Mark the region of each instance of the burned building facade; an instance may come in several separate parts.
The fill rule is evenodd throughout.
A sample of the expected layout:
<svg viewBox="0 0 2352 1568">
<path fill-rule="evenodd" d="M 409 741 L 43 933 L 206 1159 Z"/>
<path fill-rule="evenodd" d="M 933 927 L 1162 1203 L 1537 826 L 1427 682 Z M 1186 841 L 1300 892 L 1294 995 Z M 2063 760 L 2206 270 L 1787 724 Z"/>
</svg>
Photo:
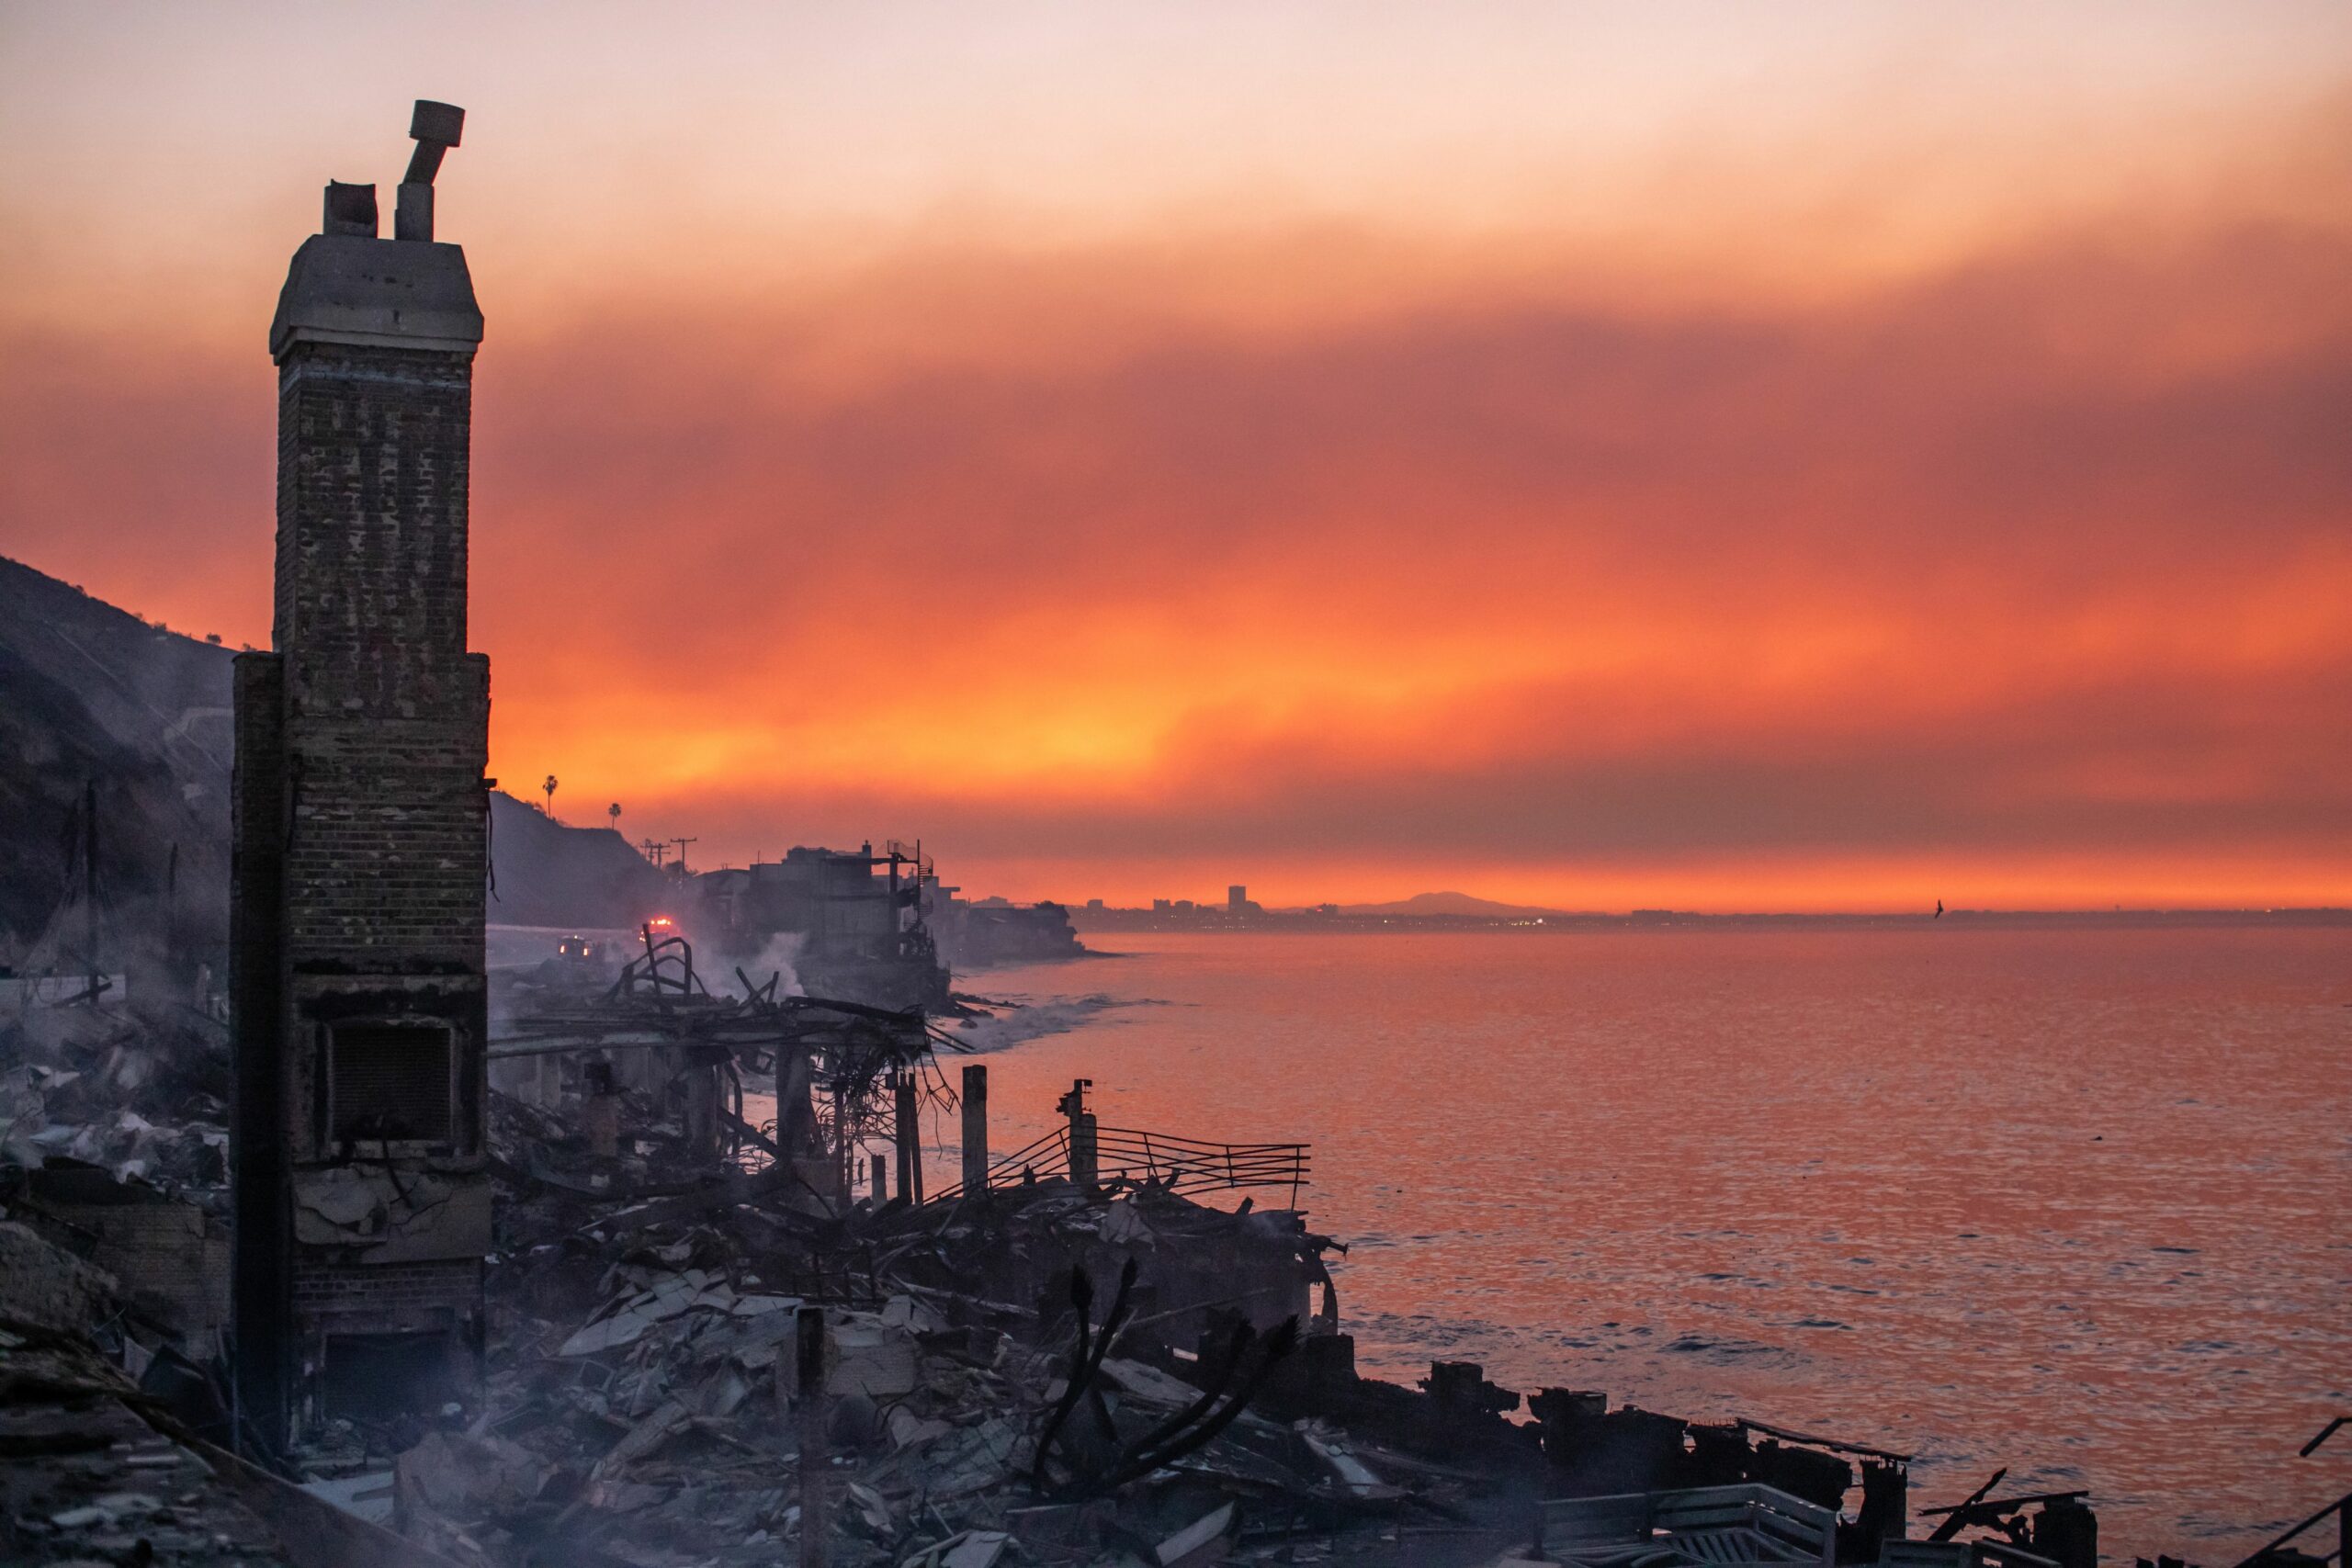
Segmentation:
<svg viewBox="0 0 2352 1568">
<path fill-rule="evenodd" d="M 933 875 L 920 851 L 893 843 L 878 855 L 868 843 L 854 852 L 810 847 L 793 847 L 780 862 L 756 863 L 747 868 L 707 873 L 698 878 L 700 898 L 715 927 L 718 948 L 731 955 L 757 958 L 778 936 L 798 939 L 790 963 L 808 993 L 895 1009 L 936 1007 L 945 1002 L 949 979 L 926 919 L 925 886 Z"/>
<path fill-rule="evenodd" d="M 1049 900 L 1021 906 L 1001 897 L 965 900 L 955 887 L 932 886 L 926 888 L 927 916 L 943 957 L 958 971 L 994 965 L 1052 961 L 1088 955 L 1064 906 Z"/>
<path fill-rule="evenodd" d="M 461 249 L 433 240 L 433 178 L 444 150 L 458 143 L 463 111 L 419 102 L 411 130 L 418 144 L 398 199 L 393 238 L 379 238 L 374 186 L 328 185 L 323 225 L 294 254 L 268 338 L 279 379 L 274 648 L 236 663 L 232 951 L 234 1051 L 235 1385 L 243 1431 L 273 1444 L 348 1407 L 462 1387 L 478 1369 L 492 1200 L 483 1141 L 487 1020 L 484 944 L 488 660 L 466 650 L 471 366 L 483 326 Z"/>
</svg>

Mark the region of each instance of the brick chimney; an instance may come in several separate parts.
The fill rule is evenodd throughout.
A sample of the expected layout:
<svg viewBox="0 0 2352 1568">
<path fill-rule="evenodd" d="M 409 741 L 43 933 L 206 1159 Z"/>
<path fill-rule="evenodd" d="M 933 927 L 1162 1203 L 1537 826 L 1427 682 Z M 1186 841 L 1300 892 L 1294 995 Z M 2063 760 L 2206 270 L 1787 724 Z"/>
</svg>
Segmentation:
<svg viewBox="0 0 2352 1568">
<path fill-rule="evenodd" d="M 461 109 L 419 101 L 412 126 L 418 146 L 401 192 L 395 239 L 379 239 L 374 186 L 329 184 L 322 229 L 295 253 L 268 336 L 279 379 L 274 649 L 237 660 L 232 978 L 235 1072 L 232 1162 L 236 1233 L 235 1370 L 242 1441 L 295 1441 L 343 1408 L 383 1409 L 462 1398 L 479 1381 L 491 1194 L 483 1140 L 487 1026 L 484 943 L 488 660 L 467 650 L 470 374 L 483 324 L 461 248 L 432 240 L 432 178 L 463 126 Z"/>
</svg>

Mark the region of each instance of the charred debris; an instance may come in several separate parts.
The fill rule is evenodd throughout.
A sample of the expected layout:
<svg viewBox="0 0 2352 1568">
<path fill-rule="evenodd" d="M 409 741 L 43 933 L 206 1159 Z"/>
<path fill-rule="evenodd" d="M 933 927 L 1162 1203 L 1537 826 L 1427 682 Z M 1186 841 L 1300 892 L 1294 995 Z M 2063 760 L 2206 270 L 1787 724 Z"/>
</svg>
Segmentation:
<svg viewBox="0 0 2352 1568">
<path fill-rule="evenodd" d="M 0 1441 L 8 1502 L 0 1558 L 32 1561 L 650 1565 L 1330 1562 L 1658 1564 L 1877 1562 L 1927 1568 L 2096 1568 L 2098 1521 L 2085 1495 L 2006 1492 L 1997 1473 L 1970 1497 L 1919 1506 L 1904 1454 L 1755 1421 L 1696 1422 L 1557 1387 L 1521 1397 L 1466 1362 L 1438 1362 L 1414 1389 L 1362 1377 L 1325 1258 L 1342 1245 L 1307 1228 L 1308 1149 L 1227 1145 L 1102 1125 L 1075 1083 L 1048 1137 L 989 1156 L 987 1071 L 921 1015 L 774 994 L 710 995 L 685 943 L 652 940 L 620 975 L 568 987 L 537 983 L 489 1043 L 491 1070 L 528 1079 L 488 1093 L 482 1171 L 492 1197 L 480 1339 L 452 1321 L 433 1353 L 319 1377 L 279 1443 L 255 1429 L 236 1393 L 223 1115 L 232 1083 L 225 1030 L 173 1027 L 112 1004 L 36 1002 L 7 1012 L 6 1220 L 0 1220 Z M 360 1269 L 432 1197 L 417 1187 L 336 1214 L 334 1247 Z M 910 1191 L 933 1118 L 961 1129 L 965 1167 L 943 1191 Z M 2325 1562 L 2341 1505 L 2265 1563 Z"/>
<path fill-rule="evenodd" d="M 120 1562 L 175 1541 L 191 1561 L 926 1564 L 1282 1562 L 1621 1562 L 1635 1541 L 1657 1562 L 1819 1561 L 2095 1568 L 2096 1522 L 2080 1495 L 2015 1498 L 1989 1490 L 1946 1512 L 1911 1508 L 1905 1457 L 1753 1422 L 1699 1424 L 1556 1388 L 1522 1399 L 1464 1362 L 1437 1362 L 1418 1389 L 1360 1378 L 1325 1257 L 1341 1245 L 1306 1227 L 1307 1148 L 1227 1145 L 1102 1124 L 1075 1083 L 1048 1137 L 990 1157 L 984 1063 L 950 1063 L 955 1038 L 919 1014 L 779 994 L 767 983 L 713 997 L 684 940 L 647 937 L 619 974 L 533 984 L 492 1041 L 481 1169 L 490 1200 L 480 1320 L 409 1329 L 389 1314 L 359 1344 L 298 1347 L 300 1390 L 283 1434 L 266 1433 L 238 1392 L 224 1149 L 232 1075 L 224 1030 L 172 1030 L 107 1005 L 35 1003 L 10 1014 L 0 1439 L 11 1460 L 9 1551 Z M 364 1146 L 365 1200 L 302 1215 L 296 1240 L 356 1272 L 407 1247 L 402 1232 L 457 1200 L 419 1169 L 388 1190 Z M 961 1129 L 961 1179 L 922 1193 L 918 1174 L 932 1113 Z"/>
<path fill-rule="evenodd" d="M 912 998 L 805 996 L 748 962 L 714 991 L 684 938 L 646 923 L 625 954 L 572 942 L 536 972 L 492 974 L 485 961 L 488 661 L 465 647 L 471 367 L 484 327 L 462 250 L 435 238 L 434 182 L 464 122 L 454 106 L 418 102 L 390 240 L 371 185 L 328 185 L 321 230 L 296 252 L 269 334 L 281 415 L 275 646 L 235 659 L 229 1017 L 114 985 L 85 953 L 81 983 L 9 983 L 0 1014 L 0 1556 L 10 1562 L 471 1565 L 899 1564 L 1585 1563 L 1602 1568 L 1846 1561 L 1928 1568 L 2097 1568 L 2097 1521 L 2083 1495 L 1977 1494 L 1946 1508 L 1913 1507 L 1906 1456 L 1748 1421 L 1696 1423 L 1556 1387 L 1522 1398 L 1465 1362 L 1436 1362 L 1417 1389 L 1360 1377 L 1326 1256 L 1344 1245 L 1307 1229 L 1308 1150 L 1102 1126 L 1079 1079 L 1046 1138 L 992 1154 L 986 1071 L 931 1021 L 945 974 L 919 919 L 929 863 L 892 852 L 879 908 L 870 851 L 723 886 L 747 930 L 787 924 L 795 897 L 833 913 L 828 878 L 854 879 L 876 923 L 834 953 L 921 970 Z M 926 1121 L 958 1126 L 958 1179 L 926 1191 Z M 2315 1538 L 2341 1501 L 2271 1550 L 2269 1563 L 2324 1561 Z"/>
</svg>

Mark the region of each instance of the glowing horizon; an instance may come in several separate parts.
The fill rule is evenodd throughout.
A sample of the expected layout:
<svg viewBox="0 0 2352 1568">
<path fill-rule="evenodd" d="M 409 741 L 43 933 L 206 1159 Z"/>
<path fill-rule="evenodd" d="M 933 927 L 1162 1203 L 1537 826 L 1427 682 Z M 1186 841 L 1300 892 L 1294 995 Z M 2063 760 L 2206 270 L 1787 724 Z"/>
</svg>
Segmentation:
<svg viewBox="0 0 2352 1568">
<path fill-rule="evenodd" d="M 492 773 L 563 778 L 558 812 L 595 825 L 616 798 L 631 837 L 695 834 L 698 865 L 809 843 L 922 838 L 951 883 L 1019 897 L 1210 897 L 1238 881 L 1268 905 L 1380 901 L 1440 888 L 1555 908 L 1779 909 L 2352 904 L 2352 482 L 2341 431 L 2352 398 L 2351 13 L 2322 6 L 1989 7 L 1334 8 L 1303 3 L 1223 12 L 1157 6 L 836 13 L 710 6 L 657 30 L 614 8 L 420 9 L 392 22 L 309 12 L 0 15 L 0 335 L 16 373 L 0 390 L 0 551 L 178 628 L 266 640 L 274 404 L 262 331 L 324 179 L 396 178 L 409 97 L 443 96 L 470 114 L 442 178 L 441 232 L 465 245 L 489 321 L 475 398 L 472 643 L 493 659 Z"/>
</svg>

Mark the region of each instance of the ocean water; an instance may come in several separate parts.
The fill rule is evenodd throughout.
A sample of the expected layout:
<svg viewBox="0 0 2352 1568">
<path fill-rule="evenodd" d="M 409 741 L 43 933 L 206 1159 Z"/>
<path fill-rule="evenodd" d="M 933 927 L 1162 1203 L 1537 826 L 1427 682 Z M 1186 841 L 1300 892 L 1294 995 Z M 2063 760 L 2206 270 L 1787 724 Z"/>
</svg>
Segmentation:
<svg viewBox="0 0 2352 1568">
<path fill-rule="evenodd" d="M 1046 1130 L 1071 1079 L 1087 1077 L 1102 1122 L 1218 1140 L 1312 1142 L 1309 1225 L 1351 1245 L 1334 1269 L 1365 1371 L 1409 1381 L 1433 1358 L 1477 1359 L 1506 1387 L 1570 1386 L 1694 1417 L 1741 1415 L 1916 1453 L 1914 1507 L 1957 1500 L 2006 1464 L 2005 1490 L 2091 1487 L 2108 1556 L 2164 1551 L 2222 1565 L 2352 1485 L 2352 1439 L 2300 1461 L 2295 1450 L 2352 1396 L 2352 929 L 1989 929 L 1931 928 L 1287 936 L 1104 933 L 1089 941 L 1125 956 L 976 974 L 959 985 L 1026 1006 L 968 1032 L 991 1067 L 992 1145 L 1001 1153 Z M 954 1118 L 943 1118 L 933 1180 L 954 1179 Z"/>
</svg>

